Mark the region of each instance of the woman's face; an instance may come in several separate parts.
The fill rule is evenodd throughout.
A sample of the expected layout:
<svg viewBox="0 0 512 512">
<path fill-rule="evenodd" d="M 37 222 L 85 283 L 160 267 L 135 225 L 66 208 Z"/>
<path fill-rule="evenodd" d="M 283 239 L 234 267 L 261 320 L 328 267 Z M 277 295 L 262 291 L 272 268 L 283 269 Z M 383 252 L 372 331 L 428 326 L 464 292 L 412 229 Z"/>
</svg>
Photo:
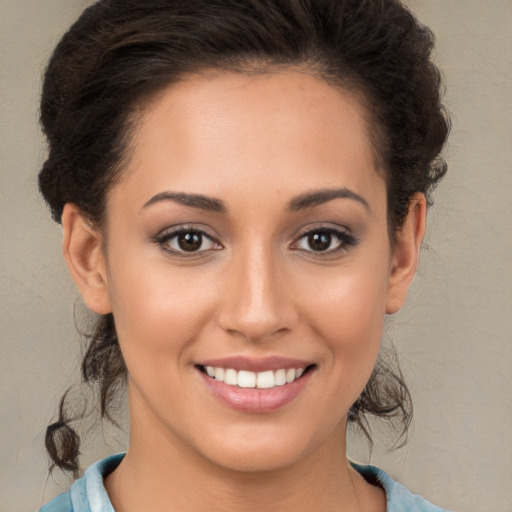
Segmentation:
<svg viewBox="0 0 512 512">
<path fill-rule="evenodd" d="M 363 108 L 353 95 L 299 71 L 248 76 L 230 73 L 193 76 L 167 89 L 152 102 L 137 130 L 126 172 L 108 196 L 104 270 L 99 270 L 105 285 L 105 301 L 113 312 L 122 351 L 128 368 L 132 422 L 131 443 L 190 453 L 227 468 L 249 471 L 284 467 L 344 440 L 347 411 L 365 386 L 377 358 L 385 313 L 396 308 L 393 271 L 398 260 L 388 238 L 385 183 L 375 164 Z"/>
</svg>

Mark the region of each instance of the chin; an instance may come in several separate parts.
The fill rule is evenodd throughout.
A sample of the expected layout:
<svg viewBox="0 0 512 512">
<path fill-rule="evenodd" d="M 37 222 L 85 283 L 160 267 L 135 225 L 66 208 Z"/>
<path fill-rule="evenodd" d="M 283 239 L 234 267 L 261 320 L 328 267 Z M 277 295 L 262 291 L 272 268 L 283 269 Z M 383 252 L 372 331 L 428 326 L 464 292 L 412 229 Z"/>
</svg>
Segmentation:
<svg viewBox="0 0 512 512">
<path fill-rule="evenodd" d="M 292 466 L 304 457 L 304 454 L 291 447 L 259 447 L 251 447 L 240 450 L 230 449 L 218 454 L 212 454 L 210 461 L 216 465 L 224 468 L 227 470 L 240 473 L 263 473 L 279 471 Z"/>
<path fill-rule="evenodd" d="M 344 436 L 340 428 L 336 428 L 330 433 L 326 431 L 308 433 L 307 428 L 298 429 L 296 424 L 284 430 L 280 429 L 246 429 L 242 436 L 237 436 L 231 433 L 223 438 L 212 440 L 205 449 L 203 453 L 211 462 L 228 470 L 244 473 L 255 473 L 281 471 L 306 461 L 324 445 L 329 451 L 333 449 L 331 440 L 340 445 L 338 450 L 343 450 Z"/>
</svg>

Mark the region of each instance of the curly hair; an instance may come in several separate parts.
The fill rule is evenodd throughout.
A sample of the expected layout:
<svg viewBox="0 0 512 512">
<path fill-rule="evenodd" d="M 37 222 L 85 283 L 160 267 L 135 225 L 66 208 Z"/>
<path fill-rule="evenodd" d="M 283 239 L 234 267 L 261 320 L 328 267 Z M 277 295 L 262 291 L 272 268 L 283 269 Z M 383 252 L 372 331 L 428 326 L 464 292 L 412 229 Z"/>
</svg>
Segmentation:
<svg viewBox="0 0 512 512">
<path fill-rule="evenodd" d="M 269 70 L 274 66 L 303 66 L 320 78 L 361 95 L 372 122 L 372 142 L 386 181 L 388 198 L 388 224 L 391 237 L 402 227 L 412 196 L 419 191 L 429 199 L 431 192 L 446 171 L 446 165 L 440 154 L 449 133 L 449 118 L 441 102 L 442 83 L 439 71 L 431 60 L 434 37 L 399 0 L 203 0 L 99 0 L 89 7 L 62 38 L 49 62 L 44 79 L 41 104 L 41 123 L 48 142 L 48 157 L 39 175 L 39 187 L 56 221 L 60 222 L 64 205 L 71 201 L 97 227 L 104 225 L 107 191 L 117 182 L 127 158 L 132 134 L 137 128 L 136 112 L 159 91 L 182 78 L 184 74 L 211 68 L 240 73 Z M 100 387 L 101 417 L 111 418 L 110 410 L 119 386 L 126 378 L 126 371 L 116 334 L 114 319 L 111 314 L 101 317 L 88 340 L 88 347 L 82 363 L 82 380 Z M 370 440 L 365 414 L 400 420 L 405 434 L 413 412 L 410 396 L 399 369 L 380 359 L 368 384 L 349 412 L 348 420 L 357 423 Z M 58 420 L 47 428 L 46 445 L 54 465 L 77 474 L 79 466 L 79 436 L 71 426 L 65 395 L 60 403 Z"/>
</svg>

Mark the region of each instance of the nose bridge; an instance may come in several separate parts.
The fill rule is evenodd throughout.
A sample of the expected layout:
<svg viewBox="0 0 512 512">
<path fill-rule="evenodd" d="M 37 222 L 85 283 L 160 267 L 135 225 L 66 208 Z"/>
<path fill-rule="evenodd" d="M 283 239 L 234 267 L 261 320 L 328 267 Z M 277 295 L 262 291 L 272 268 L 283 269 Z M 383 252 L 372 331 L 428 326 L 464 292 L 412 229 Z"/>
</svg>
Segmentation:
<svg viewBox="0 0 512 512">
<path fill-rule="evenodd" d="M 261 241 L 253 240 L 234 251 L 230 264 L 229 274 L 226 278 L 229 283 L 226 287 L 220 319 L 220 323 L 224 329 L 232 333 L 236 332 L 251 340 L 260 340 L 278 332 L 290 329 L 294 320 L 293 306 L 284 287 L 281 264 L 280 259 L 271 246 Z"/>
</svg>

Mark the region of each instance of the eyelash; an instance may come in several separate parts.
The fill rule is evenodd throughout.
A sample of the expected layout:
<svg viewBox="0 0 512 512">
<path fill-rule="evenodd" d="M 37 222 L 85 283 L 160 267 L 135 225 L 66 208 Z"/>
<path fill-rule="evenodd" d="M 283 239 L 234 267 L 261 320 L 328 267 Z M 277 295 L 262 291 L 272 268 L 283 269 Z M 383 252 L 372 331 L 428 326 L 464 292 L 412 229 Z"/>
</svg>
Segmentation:
<svg viewBox="0 0 512 512">
<path fill-rule="evenodd" d="M 194 227 L 185 226 L 169 231 L 165 231 L 159 234 L 154 238 L 154 242 L 165 251 L 174 255 L 178 255 L 181 257 L 196 257 L 200 254 L 204 254 L 207 250 L 218 250 L 223 247 L 212 237 L 204 231 Z M 218 247 L 211 249 L 200 249 L 196 251 L 177 250 L 168 246 L 169 242 L 173 240 L 177 240 L 180 235 L 196 235 L 200 237 L 201 243 L 200 248 L 204 243 L 205 239 Z"/>
<path fill-rule="evenodd" d="M 347 231 L 330 227 L 319 226 L 309 229 L 301 234 L 298 239 L 291 247 L 295 250 L 302 250 L 315 256 L 319 257 L 337 254 L 346 251 L 351 247 L 356 245 L 359 241 L 356 237 Z M 339 244 L 333 249 L 331 249 L 320 251 L 301 249 L 297 247 L 300 241 L 307 239 L 308 237 L 313 235 L 326 235 L 331 237 L 330 243 L 332 243 L 333 239 L 337 239 Z"/>
<path fill-rule="evenodd" d="M 196 257 L 212 250 L 219 250 L 223 246 L 211 236 L 201 229 L 187 226 L 185 226 L 169 231 L 165 231 L 159 234 L 154 238 L 154 242 L 165 251 L 181 257 Z M 354 236 L 346 231 L 330 227 L 316 227 L 303 232 L 291 246 L 292 250 L 301 251 L 320 257 L 327 255 L 331 255 L 346 251 L 350 247 L 357 245 L 359 240 Z M 302 249 L 298 246 L 301 241 L 312 235 L 326 235 L 331 238 L 328 245 L 332 244 L 332 239 L 337 239 L 338 243 L 337 248 L 317 251 L 310 249 Z M 189 251 L 170 248 L 168 243 L 173 240 L 177 240 L 180 235 L 195 235 L 199 237 L 201 244 L 198 250 Z M 210 249 L 200 249 L 204 243 L 205 239 L 209 241 L 217 247 Z"/>
</svg>

